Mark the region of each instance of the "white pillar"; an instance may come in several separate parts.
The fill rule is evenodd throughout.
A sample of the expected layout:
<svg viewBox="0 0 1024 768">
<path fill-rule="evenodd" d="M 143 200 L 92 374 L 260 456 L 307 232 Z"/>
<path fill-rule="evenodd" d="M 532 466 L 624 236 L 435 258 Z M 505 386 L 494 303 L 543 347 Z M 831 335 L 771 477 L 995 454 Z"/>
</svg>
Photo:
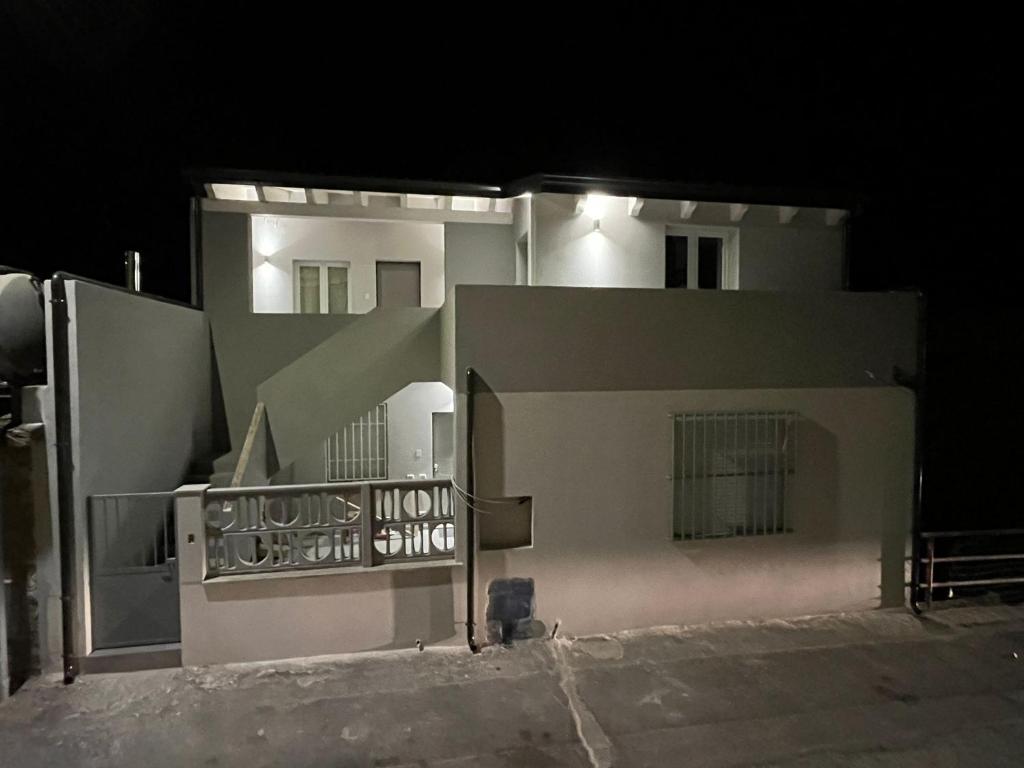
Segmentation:
<svg viewBox="0 0 1024 768">
<path fill-rule="evenodd" d="M 204 515 L 205 491 L 211 486 L 207 484 L 184 485 L 176 490 L 175 500 L 180 623 L 181 633 L 181 657 L 183 666 L 192 666 L 197 662 L 191 661 L 197 650 L 193 637 L 194 625 L 191 601 L 202 586 L 207 571 Z"/>
</svg>

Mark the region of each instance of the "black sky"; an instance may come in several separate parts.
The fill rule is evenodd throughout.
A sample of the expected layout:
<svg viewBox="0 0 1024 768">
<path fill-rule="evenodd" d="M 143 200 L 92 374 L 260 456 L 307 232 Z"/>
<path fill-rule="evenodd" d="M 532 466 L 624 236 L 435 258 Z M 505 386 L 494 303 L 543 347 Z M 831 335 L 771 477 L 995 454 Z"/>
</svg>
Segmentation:
<svg viewBox="0 0 1024 768">
<path fill-rule="evenodd" d="M 120 283 L 122 251 L 131 247 L 143 252 L 146 289 L 180 299 L 188 295 L 188 167 L 214 166 L 364 176 L 392 176 L 496 183 L 537 172 L 618 175 L 699 182 L 848 189 L 871 202 L 850 232 L 851 278 L 854 289 L 924 288 L 930 295 L 932 396 L 929 447 L 939 471 L 933 514 L 1021 522 L 1010 477 L 1020 463 L 1019 432 L 1016 357 L 1021 342 L 1017 283 L 1010 274 L 1019 250 L 1009 230 L 1016 217 L 1019 117 L 1013 24 L 999 5 L 959 7 L 955 15 L 934 4 L 675 4 L 667 8 L 596 4 L 559 6 L 335 5 L 331 15 L 309 16 L 288 5 L 14 0 L 0 8 L 2 143 L 9 217 L 0 261 L 48 275 L 57 268 Z"/>
</svg>

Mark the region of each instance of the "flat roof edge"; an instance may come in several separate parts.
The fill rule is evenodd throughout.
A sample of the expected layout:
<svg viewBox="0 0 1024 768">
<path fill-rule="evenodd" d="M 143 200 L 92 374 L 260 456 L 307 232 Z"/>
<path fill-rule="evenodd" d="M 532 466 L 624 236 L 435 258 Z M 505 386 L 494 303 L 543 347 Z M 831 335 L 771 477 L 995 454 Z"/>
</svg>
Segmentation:
<svg viewBox="0 0 1024 768">
<path fill-rule="evenodd" d="M 779 205 L 856 210 L 866 201 L 865 196 L 837 189 L 804 188 L 781 185 L 742 185 L 723 183 L 686 182 L 658 179 L 536 173 L 496 185 L 394 177 L 361 177 L 220 168 L 188 169 L 184 174 L 199 196 L 205 195 L 205 184 L 222 183 L 351 190 L 374 192 L 509 198 L 531 193 L 584 194 L 590 192 L 600 192 L 612 195 L 664 199 L 763 205 Z"/>
</svg>

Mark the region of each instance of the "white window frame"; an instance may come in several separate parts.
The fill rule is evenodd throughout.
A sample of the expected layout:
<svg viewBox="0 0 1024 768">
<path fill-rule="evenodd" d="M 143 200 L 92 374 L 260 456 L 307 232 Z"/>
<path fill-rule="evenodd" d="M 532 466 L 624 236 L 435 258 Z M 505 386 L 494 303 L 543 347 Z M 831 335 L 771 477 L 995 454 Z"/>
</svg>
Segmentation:
<svg viewBox="0 0 1024 768">
<path fill-rule="evenodd" d="M 331 267 L 337 268 L 342 267 L 348 271 L 347 290 L 347 314 L 352 314 L 352 280 L 351 265 L 349 261 L 335 260 L 293 260 L 292 271 L 293 295 L 293 314 L 301 314 L 300 289 L 300 267 L 319 267 L 320 310 L 320 314 L 329 314 L 329 291 L 327 277 L 327 269 Z"/>
<path fill-rule="evenodd" d="M 665 236 L 687 236 L 687 289 L 698 289 L 699 266 L 698 261 L 698 237 L 712 237 L 721 239 L 723 243 L 721 263 L 720 290 L 737 290 L 739 286 L 739 229 L 734 227 L 722 227 L 695 225 L 667 225 Z"/>
</svg>

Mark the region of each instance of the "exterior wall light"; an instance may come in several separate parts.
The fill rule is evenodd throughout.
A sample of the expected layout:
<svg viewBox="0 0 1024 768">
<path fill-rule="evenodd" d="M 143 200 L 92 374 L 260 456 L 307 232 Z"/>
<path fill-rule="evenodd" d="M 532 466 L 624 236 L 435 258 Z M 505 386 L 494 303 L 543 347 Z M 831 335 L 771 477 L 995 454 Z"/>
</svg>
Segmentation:
<svg viewBox="0 0 1024 768">
<path fill-rule="evenodd" d="M 584 213 L 596 221 L 600 219 L 605 211 L 609 200 L 608 195 L 593 193 L 587 194 L 583 209 Z"/>
</svg>

